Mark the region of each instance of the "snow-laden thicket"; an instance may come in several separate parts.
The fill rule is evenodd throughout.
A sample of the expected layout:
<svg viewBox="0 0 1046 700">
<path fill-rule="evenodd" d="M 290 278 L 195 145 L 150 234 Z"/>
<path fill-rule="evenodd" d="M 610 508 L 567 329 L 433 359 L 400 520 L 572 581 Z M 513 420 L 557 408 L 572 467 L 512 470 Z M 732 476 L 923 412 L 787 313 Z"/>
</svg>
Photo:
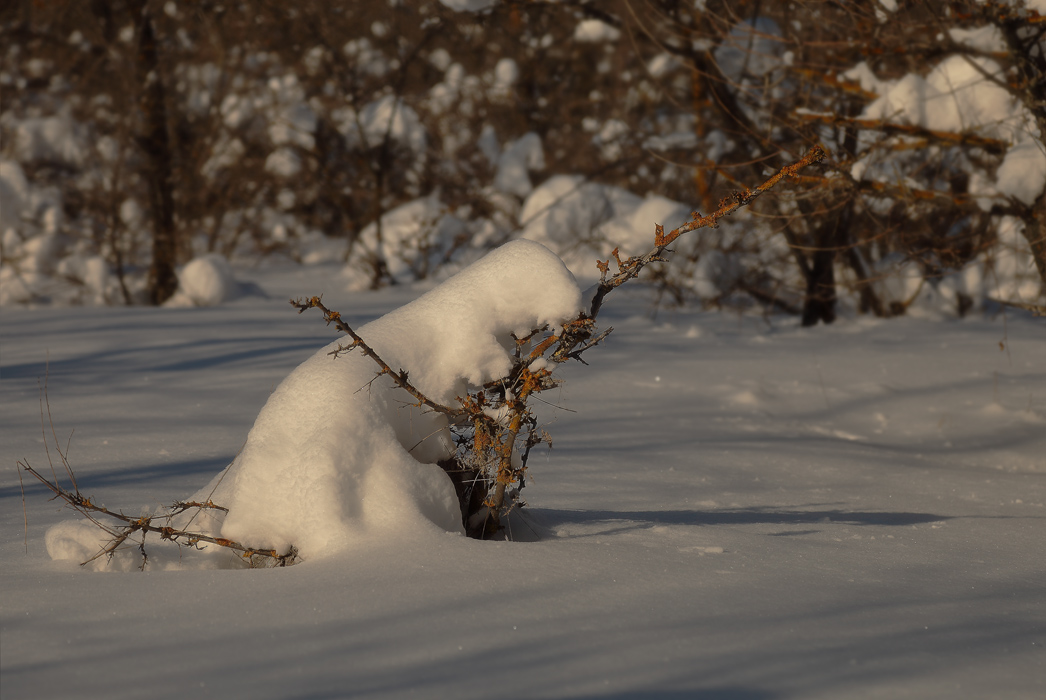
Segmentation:
<svg viewBox="0 0 1046 700">
<path fill-rule="evenodd" d="M 302 3 L 294 8 L 226 9 L 221 23 L 207 25 L 172 1 L 153 19 L 164 59 L 171 135 L 178 138 L 172 181 L 182 264 L 211 253 L 241 264 L 345 264 L 344 285 L 353 289 L 448 276 L 506 240 L 523 237 L 544 242 L 585 278 L 617 246 L 628 256 L 646 248 L 656 222 L 672 227 L 694 210 L 708 212 L 730 190 L 753 183 L 819 141 L 833 154 L 821 179 L 805 182 L 803 197 L 768 199 L 753 213 L 679 245 L 673 266 L 655 275 L 664 298 L 710 306 L 755 304 L 830 320 L 835 308 L 888 315 L 918 310 L 960 315 L 993 299 L 1036 303 L 1043 283 L 1030 254 L 1046 172 L 1041 115 L 1021 87 L 1036 59 L 1037 1 L 998 6 L 955 0 L 940 17 L 918 4 L 824 9 L 801 4 L 792 10 L 745 1 L 723 16 L 701 3 L 669 16 L 635 17 L 552 3 L 523 9 L 463 0 L 439 3 Z M 62 34 L 47 43 L 9 27 L 0 81 L 5 86 L 0 163 L 0 302 L 4 304 L 113 304 L 145 300 L 155 227 L 149 162 L 126 115 L 136 114 L 135 18 L 119 9 L 103 28 L 89 6 L 39 29 Z M 185 291 L 185 273 L 177 304 L 214 303 L 222 295 Z M 79 71 L 81 61 L 95 61 L 97 70 Z"/>
<path fill-rule="evenodd" d="M 340 340 L 316 352 L 282 381 L 267 400 L 235 461 L 188 501 L 217 503 L 229 512 L 206 510 L 179 517 L 175 526 L 232 540 L 250 548 L 287 552 L 293 546 L 306 561 L 331 554 L 373 538 L 418 537 L 418 532 L 433 527 L 461 533 L 462 515 L 452 481 L 435 462 L 453 457 L 457 448 L 444 415 L 413 405 L 416 401 L 386 376 L 376 377 L 376 364 L 359 352 L 336 353 Z M 361 327 L 358 332 L 388 365 L 408 371 L 411 384 L 432 400 L 447 406 L 490 381 L 506 378 L 513 364 L 514 339 L 546 326 L 554 328 L 578 316 L 582 295 L 572 275 L 556 256 L 538 243 L 523 240 L 507 243 L 412 302 Z M 91 523 L 72 521 L 55 526 L 48 534 L 47 547 L 53 558 L 87 560 L 105 544 L 104 534 Z M 96 565 L 109 566 L 104 557 Z"/>
</svg>

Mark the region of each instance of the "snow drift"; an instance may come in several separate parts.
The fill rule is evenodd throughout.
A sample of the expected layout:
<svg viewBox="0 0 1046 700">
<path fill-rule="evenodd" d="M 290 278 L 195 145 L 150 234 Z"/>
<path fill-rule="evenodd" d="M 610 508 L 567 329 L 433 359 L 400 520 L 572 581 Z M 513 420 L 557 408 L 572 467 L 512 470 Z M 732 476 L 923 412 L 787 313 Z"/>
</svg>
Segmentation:
<svg viewBox="0 0 1046 700">
<path fill-rule="evenodd" d="M 437 462 L 454 452 L 446 417 L 412 406 L 413 399 L 385 377 L 376 378 L 374 361 L 356 352 L 331 355 L 341 341 L 326 346 L 295 369 L 268 398 L 235 461 L 192 498 L 212 501 L 229 509 L 223 520 L 205 511 L 194 517 L 192 528 L 240 542 L 249 547 L 285 551 L 295 545 L 303 559 L 329 555 L 365 538 L 421 534 L 432 530 L 463 531 L 455 489 Z M 393 369 L 407 369 L 412 383 L 432 399 L 448 405 L 472 387 L 506 376 L 512 365 L 513 335 L 546 325 L 557 326 L 577 316 L 582 300 L 576 281 L 560 259 L 541 244 L 520 240 L 502 246 L 418 299 L 360 328 L 358 332 Z M 53 558 L 86 558 L 98 551 L 100 531 L 77 521 L 58 524 L 47 533 L 47 548 Z"/>
</svg>

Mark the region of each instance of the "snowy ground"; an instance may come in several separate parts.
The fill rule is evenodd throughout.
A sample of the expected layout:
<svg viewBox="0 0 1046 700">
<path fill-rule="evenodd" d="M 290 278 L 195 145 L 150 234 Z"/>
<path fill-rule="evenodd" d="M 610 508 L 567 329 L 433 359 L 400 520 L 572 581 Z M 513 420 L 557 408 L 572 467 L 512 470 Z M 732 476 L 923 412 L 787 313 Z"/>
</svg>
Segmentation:
<svg viewBox="0 0 1046 700">
<path fill-rule="evenodd" d="M 316 316 L 299 316 L 285 303 L 288 296 L 326 292 L 325 302 L 359 325 L 419 294 L 410 288 L 352 296 L 339 292 L 336 277 L 312 270 L 255 276 L 266 293 L 212 309 L 4 309 L 0 317 L 2 400 L 0 415 L 1 696 L 7 698 L 290 698 L 718 698 L 1041 698 L 1046 684 L 1046 322 L 1021 316 L 955 321 L 853 319 L 805 331 L 795 321 L 690 312 L 650 315 L 641 292 L 612 295 L 601 320 L 617 328 L 609 343 L 563 373 L 567 383 L 543 411 L 555 448 L 531 460 L 532 481 L 524 492 L 537 542 L 479 542 L 448 534 L 363 546 L 337 557 L 279 570 L 92 573 L 47 558 L 42 536 L 49 526 L 69 516 L 36 484 L 26 484 L 27 541 L 15 459 L 46 467 L 37 388 L 49 358 L 48 387 L 56 431 L 69 448 L 82 491 L 131 512 L 188 496 L 233 458 L 270 391 L 292 368 L 333 337 Z"/>
</svg>

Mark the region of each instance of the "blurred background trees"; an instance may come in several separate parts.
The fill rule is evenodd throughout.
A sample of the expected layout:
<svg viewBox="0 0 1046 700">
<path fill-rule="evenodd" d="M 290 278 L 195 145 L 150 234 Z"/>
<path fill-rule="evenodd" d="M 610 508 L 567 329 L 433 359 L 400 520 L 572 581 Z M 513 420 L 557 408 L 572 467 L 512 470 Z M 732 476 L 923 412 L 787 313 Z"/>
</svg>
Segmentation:
<svg viewBox="0 0 1046 700">
<path fill-rule="evenodd" d="M 498 2 L 479 0 L 296 3 L 127 0 L 75 2 L 21 0 L 0 8 L 3 56 L 0 68 L 0 303 L 164 303 L 176 292 L 176 269 L 196 256 L 215 252 L 237 263 L 344 264 L 346 285 L 362 289 L 449 274 L 493 246 L 520 235 L 541 241 L 561 255 L 579 277 L 596 277 L 595 259 L 648 250 L 656 222 L 672 228 L 821 143 L 831 153 L 823 168 L 788 191 L 775 192 L 735 219 L 677 246 L 673 261 L 648 275 L 663 301 L 799 313 L 806 324 L 832 321 L 841 310 L 892 316 L 922 309 L 958 315 L 999 301 L 1041 306 L 1046 275 L 1046 153 L 1042 3 L 938 2 L 708 1 Z"/>
</svg>

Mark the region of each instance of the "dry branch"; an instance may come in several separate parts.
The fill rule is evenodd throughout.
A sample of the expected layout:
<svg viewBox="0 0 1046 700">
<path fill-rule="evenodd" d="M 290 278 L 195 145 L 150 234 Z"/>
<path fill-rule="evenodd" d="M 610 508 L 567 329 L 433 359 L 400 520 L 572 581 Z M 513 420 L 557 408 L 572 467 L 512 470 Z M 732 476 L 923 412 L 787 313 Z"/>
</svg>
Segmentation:
<svg viewBox="0 0 1046 700">
<path fill-rule="evenodd" d="M 328 309 L 317 295 L 304 300 L 300 299 L 290 301 L 291 305 L 298 309 L 299 314 L 311 308 L 319 308 L 328 326 L 333 322 L 337 329 L 347 334 L 354 340 L 349 346 L 340 346 L 330 353 L 336 357 L 340 354 L 359 348 L 364 355 L 371 358 L 380 368 L 379 376 L 388 375 L 397 386 L 406 391 L 418 401 L 418 406 L 423 406 L 452 418 L 459 418 L 465 415 L 463 411 L 450 408 L 430 399 L 408 381 L 408 372 L 404 370 L 394 371 L 341 317 L 339 312 Z"/>
<path fill-rule="evenodd" d="M 18 461 L 19 471 L 26 471 L 74 509 L 96 524 L 111 536 L 111 540 L 95 556 L 80 564 L 84 565 L 103 556 L 111 558 L 127 539 L 139 531 L 143 536 L 139 548 L 142 555 L 142 569 L 144 569 L 148 559 L 145 549 L 145 534 L 156 533 L 161 540 L 196 549 L 200 543 L 209 543 L 235 551 L 250 567 L 256 567 L 259 560 L 273 566 L 285 566 L 295 563 L 298 557 L 296 549 L 292 547 L 282 554 L 274 550 L 250 548 L 232 540 L 189 531 L 170 526 L 171 519 L 190 509 L 212 509 L 226 511 L 228 510 L 211 502 L 177 502 L 165 513 L 158 515 L 131 517 L 95 503 L 76 488 L 70 491 L 62 487 L 58 482 L 49 480 L 32 467 L 27 461 Z M 113 529 L 96 520 L 95 514 L 106 516 L 124 524 Z M 155 520 L 165 524 L 154 524 Z"/>
<path fill-rule="evenodd" d="M 538 431 L 538 423 L 527 402 L 542 392 L 559 385 L 548 369 L 532 370 L 540 359 L 557 364 L 573 359 L 584 362 L 581 354 L 602 342 L 614 329 L 597 330 L 595 320 L 606 294 L 627 281 L 636 278 L 645 265 L 663 260 L 669 246 L 683 234 L 704 227 L 716 228 L 718 220 L 749 204 L 785 178 L 797 178 L 800 170 L 825 158 L 824 150 L 816 145 L 803 158 L 781 169 L 757 187 L 736 192 L 721 202 L 719 209 L 704 217 L 695 212 L 691 221 L 666 234 L 661 226 L 656 224 L 654 246 L 647 254 L 622 260 L 617 250 L 613 253 L 619 272 L 609 277 L 609 262 L 596 262 L 602 274 L 591 308 L 558 329 L 539 328 L 517 339 L 513 366 L 506 377 L 492 381 L 459 398 L 456 409 L 431 400 L 409 382 L 407 370 L 394 371 L 366 341 L 342 319 L 339 312 L 328 309 L 317 296 L 290 301 L 299 312 L 318 307 L 326 321 L 351 337 L 353 343 L 335 348 L 333 356 L 359 348 L 379 368 L 376 377 L 387 375 L 422 406 L 452 418 L 451 429 L 458 433 L 458 456 L 439 464 L 450 476 L 458 493 L 467 534 L 486 539 L 501 529 L 500 521 L 514 505 L 509 490 L 517 482 L 522 487 L 531 450 L 538 442 L 549 441 L 546 433 Z M 471 497 L 475 488 L 487 489 L 482 502 Z M 475 475 L 471 480 L 462 477 L 463 473 Z"/>
<path fill-rule="evenodd" d="M 609 261 L 596 263 L 601 273 L 601 278 L 587 317 L 595 320 L 607 294 L 625 282 L 638 276 L 642 269 L 650 263 L 667 261 L 663 256 L 673 242 L 685 233 L 702 228 L 716 228 L 720 219 L 751 203 L 758 197 L 776 185 L 784 178 L 796 178 L 801 170 L 824 159 L 827 153 L 819 146 L 813 146 L 803 158 L 782 168 L 756 188 L 736 192 L 720 201 L 719 209 L 703 217 L 698 211 L 693 213 L 692 220 L 666 234 L 660 224 L 655 225 L 654 247 L 646 254 L 632 257 L 622 261 L 616 248 L 613 254 L 617 262 L 618 272 L 608 278 Z"/>
<path fill-rule="evenodd" d="M 1005 154 L 1011 144 L 1003 140 L 985 137 L 971 133 L 934 130 L 917 125 L 895 123 L 882 119 L 866 119 L 819 113 L 800 112 L 792 115 L 797 120 L 810 122 L 814 121 L 835 126 L 848 125 L 885 134 L 905 136 L 919 139 L 923 142 L 917 147 L 923 147 L 930 142 L 954 146 L 962 145 L 983 148 L 986 152 L 996 155 Z"/>
</svg>

